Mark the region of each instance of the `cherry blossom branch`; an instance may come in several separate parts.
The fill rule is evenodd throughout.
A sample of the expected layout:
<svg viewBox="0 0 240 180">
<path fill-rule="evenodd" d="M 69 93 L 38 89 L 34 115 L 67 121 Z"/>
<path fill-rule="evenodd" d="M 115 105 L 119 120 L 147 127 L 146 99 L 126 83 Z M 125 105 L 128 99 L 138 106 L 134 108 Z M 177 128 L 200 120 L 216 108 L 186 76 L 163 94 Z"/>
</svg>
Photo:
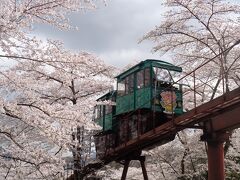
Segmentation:
<svg viewBox="0 0 240 180">
<path fill-rule="evenodd" d="M 37 164 L 29 160 L 24 159 L 17 157 L 10 156 L 6 155 L 0 154 L 0 157 L 14 160 L 15 161 L 19 161 L 35 166 L 37 168 L 38 168 L 42 165 L 47 163 L 51 163 L 48 161 L 43 161 Z"/>
<path fill-rule="evenodd" d="M 175 174 L 179 175 L 179 174 L 168 160 L 162 156 L 158 154 L 153 154 L 152 152 L 148 152 L 152 155 L 154 156 L 158 155 L 156 156 L 164 161 L 163 162 L 167 163 L 175 173 Z"/>
<path fill-rule="evenodd" d="M 29 104 L 25 103 L 17 103 L 17 105 L 21 106 L 25 106 L 35 108 L 39 110 L 48 116 L 50 116 L 50 114 L 49 113 L 38 106 L 34 105 L 35 102 Z"/>
<path fill-rule="evenodd" d="M 15 144 L 21 149 L 23 150 L 24 148 L 18 143 L 16 141 L 13 137 L 9 132 L 3 131 L 0 129 L 0 134 L 3 134 L 7 137 Z"/>
<path fill-rule="evenodd" d="M 57 152 L 54 154 L 57 155 L 62 149 L 62 145 Z"/>
<path fill-rule="evenodd" d="M 10 165 L 10 167 L 8 169 L 7 173 L 4 178 L 7 179 L 8 176 L 11 168 L 12 168 L 12 165 Z"/>
</svg>

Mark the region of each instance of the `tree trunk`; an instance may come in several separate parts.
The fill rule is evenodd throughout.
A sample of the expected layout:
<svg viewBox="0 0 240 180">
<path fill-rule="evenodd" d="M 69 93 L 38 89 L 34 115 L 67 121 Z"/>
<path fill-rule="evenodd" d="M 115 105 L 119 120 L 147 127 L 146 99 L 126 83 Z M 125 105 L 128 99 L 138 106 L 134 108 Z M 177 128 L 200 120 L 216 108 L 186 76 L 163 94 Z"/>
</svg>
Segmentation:
<svg viewBox="0 0 240 180">
<path fill-rule="evenodd" d="M 187 147 L 184 152 L 184 154 L 181 161 L 181 174 L 185 174 L 185 159 L 188 153 L 189 149 Z"/>
</svg>

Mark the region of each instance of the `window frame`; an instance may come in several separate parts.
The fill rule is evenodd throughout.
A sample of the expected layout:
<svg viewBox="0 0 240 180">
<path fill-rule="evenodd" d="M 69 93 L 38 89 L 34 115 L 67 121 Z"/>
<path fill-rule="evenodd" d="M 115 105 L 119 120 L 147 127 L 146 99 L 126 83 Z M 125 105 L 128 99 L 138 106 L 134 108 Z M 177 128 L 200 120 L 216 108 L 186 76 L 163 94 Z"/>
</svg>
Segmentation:
<svg viewBox="0 0 240 180">
<path fill-rule="evenodd" d="M 122 96 L 126 95 L 126 83 L 124 78 L 123 80 L 122 80 L 118 82 L 117 83 L 117 94 L 118 96 Z M 120 90 L 119 87 L 121 86 L 125 87 L 124 88 Z"/>
<path fill-rule="evenodd" d="M 128 94 L 129 94 L 133 93 L 135 88 L 134 89 L 135 85 L 135 79 L 134 74 L 136 73 L 133 73 L 129 75 L 128 78 Z"/>
<path fill-rule="evenodd" d="M 144 73 L 144 69 L 142 69 L 136 73 L 136 89 L 141 89 L 145 87 L 144 80 L 145 80 Z M 140 78 L 141 76 L 141 80 Z"/>
<path fill-rule="evenodd" d="M 148 67 L 144 69 L 144 87 L 149 87 L 151 84 L 151 69 Z M 147 75 L 148 72 L 148 77 Z"/>
</svg>

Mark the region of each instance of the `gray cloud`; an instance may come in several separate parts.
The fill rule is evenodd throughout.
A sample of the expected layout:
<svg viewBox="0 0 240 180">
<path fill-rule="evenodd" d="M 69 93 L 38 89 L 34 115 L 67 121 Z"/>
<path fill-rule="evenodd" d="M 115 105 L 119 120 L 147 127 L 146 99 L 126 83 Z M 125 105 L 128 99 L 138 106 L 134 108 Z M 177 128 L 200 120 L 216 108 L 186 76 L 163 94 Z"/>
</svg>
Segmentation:
<svg viewBox="0 0 240 180">
<path fill-rule="evenodd" d="M 59 31 L 52 27 L 45 25 L 35 25 L 35 34 L 49 38 L 59 39 L 63 41 L 66 47 L 75 50 L 85 50 L 93 53 L 99 56 L 109 63 L 118 66 L 123 66 L 127 64 L 132 60 L 138 59 L 143 60 L 146 58 L 158 58 L 157 54 L 153 55 L 150 51 L 153 44 L 146 42 L 139 44 L 137 42 L 146 32 L 150 30 L 161 21 L 161 16 L 164 11 L 164 8 L 161 4 L 162 1 L 158 0 L 113 0 L 108 2 L 108 6 L 100 5 L 95 11 L 87 11 L 80 13 L 71 14 L 69 17 L 71 24 L 79 27 L 79 31 Z"/>
</svg>

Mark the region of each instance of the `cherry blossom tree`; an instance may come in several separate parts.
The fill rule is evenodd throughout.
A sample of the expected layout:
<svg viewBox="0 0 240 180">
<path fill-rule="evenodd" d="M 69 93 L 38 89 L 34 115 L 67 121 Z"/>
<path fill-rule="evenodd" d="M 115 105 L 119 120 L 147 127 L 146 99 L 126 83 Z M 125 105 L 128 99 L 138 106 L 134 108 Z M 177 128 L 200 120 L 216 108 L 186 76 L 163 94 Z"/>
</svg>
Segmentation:
<svg viewBox="0 0 240 180">
<path fill-rule="evenodd" d="M 11 68 L 1 72 L 1 86 L 4 94 L 1 98 L 1 111 L 3 115 L 14 118 L 16 124 L 20 124 L 17 129 L 14 125 L 10 128 L 8 124 L 1 126 L 0 134 L 4 136 L 8 140 L 9 146 L 3 146 L 0 152 L 3 172 L 10 175 L 14 178 L 18 176 L 30 178 L 36 176 L 47 178 L 53 177 L 62 171 L 63 165 L 62 152 L 70 150 L 78 144 L 77 140 L 72 141 L 72 128 L 84 125 L 87 129 L 97 128 L 91 121 L 91 113 L 95 102 L 93 98 L 112 87 L 112 67 L 105 65 L 101 60 L 94 56 L 85 52 L 77 53 L 73 53 L 64 50 L 58 42 L 48 42 L 46 49 L 46 55 L 50 56 L 51 62 L 25 61 L 21 61 L 16 65 Z M 22 163 L 17 165 L 12 165 L 13 162 Z"/>
<path fill-rule="evenodd" d="M 210 98 L 214 98 L 216 92 L 220 85 L 222 80 L 224 81 L 225 91 L 228 91 L 234 87 L 239 86 L 240 79 L 239 78 L 239 50 L 240 36 L 238 31 L 239 25 L 239 15 L 240 7 L 238 3 L 229 2 L 225 0 L 166 0 L 164 3 L 169 9 L 164 16 L 162 23 L 144 36 L 142 40 L 146 39 L 155 42 L 156 46 L 152 50 L 164 53 L 171 52 L 174 56 L 176 61 L 184 67 L 186 71 L 188 71 L 197 67 L 212 58 L 217 56 L 213 62 L 208 64 L 208 68 L 205 68 L 203 73 L 197 78 L 206 83 L 211 84 L 211 89 L 212 93 Z"/>
<path fill-rule="evenodd" d="M 49 179 L 55 179 L 59 176 L 63 169 L 63 153 L 75 146 L 77 142 L 72 140 L 72 128 L 78 125 L 84 125 L 88 128 L 93 128 L 96 126 L 88 121 L 91 117 L 90 113 L 94 104 L 93 98 L 110 87 L 111 82 L 110 80 L 112 67 L 107 66 L 98 58 L 86 52 L 73 53 L 64 49 L 61 43 L 54 41 L 43 42 L 39 40 L 31 35 L 34 23 L 43 23 L 51 25 L 61 29 L 66 29 L 73 28 L 69 23 L 66 15 L 74 11 L 78 11 L 95 8 L 95 1 L 89 0 L 7 0 L 0 3 L 0 55 L 1 61 L 15 61 L 13 67 L 1 70 L 0 74 L 1 78 L 0 83 L 1 89 L 0 107 L 2 115 L 0 133 L 1 142 L 0 151 L 0 157 L 1 161 L 0 166 L 0 178 L 11 179 L 32 179 L 36 178 Z"/>
<path fill-rule="evenodd" d="M 223 0 L 167 0 L 163 3 L 168 9 L 164 16 L 163 20 L 160 25 L 146 34 L 140 41 L 149 40 L 154 42 L 155 44 L 153 51 L 162 53 L 160 54 L 169 53 L 173 57 L 175 62 L 183 67 L 184 71 L 187 73 L 207 62 L 213 59 L 212 61 L 202 68 L 196 71 L 195 78 L 196 89 L 198 104 L 200 104 L 210 100 L 223 93 L 231 90 L 239 86 L 240 82 L 239 74 L 240 61 L 239 46 L 240 42 L 239 25 L 239 18 L 240 6 L 238 2 Z M 235 138 L 240 133 L 237 130 L 232 136 L 231 141 L 227 141 L 224 148 L 225 150 L 228 171 L 232 173 L 238 175 L 236 168 L 236 158 L 239 157 L 239 153 L 233 150 L 236 149 Z M 185 79 L 185 83 L 189 84 L 191 90 L 193 90 L 193 78 Z M 182 157 L 186 158 L 189 157 L 190 152 L 187 147 L 182 153 Z M 182 145 L 186 146 L 188 143 L 182 140 L 185 138 L 180 138 Z M 235 168 L 229 168 L 229 163 Z M 186 101 L 188 106 L 192 102 Z M 186 99 L 194 99 L 188 94 L 191 98 Z M 233 155 L 233 151 L 236 153 Z"/>
<path fill-rule="evenodd" d="M 0 43 L 0 57 L 19 58 L 27 58 L 20 53 L 29 48 L 30 42 L 33 40 L 29 34 L 33 28 L 32 28 L 34 23 L 44 23 L 55 26 L 61 29 L 67 29 L 71 27 L 68 22 L 66 15 L 74 11 L 78 11 L 82 9 L 94 9 L 95 7 L 93 1 L 89 0 L 26 0 L 6 0 L 0 3 L 0 38 L 1 36 Z"/>
</svg>

